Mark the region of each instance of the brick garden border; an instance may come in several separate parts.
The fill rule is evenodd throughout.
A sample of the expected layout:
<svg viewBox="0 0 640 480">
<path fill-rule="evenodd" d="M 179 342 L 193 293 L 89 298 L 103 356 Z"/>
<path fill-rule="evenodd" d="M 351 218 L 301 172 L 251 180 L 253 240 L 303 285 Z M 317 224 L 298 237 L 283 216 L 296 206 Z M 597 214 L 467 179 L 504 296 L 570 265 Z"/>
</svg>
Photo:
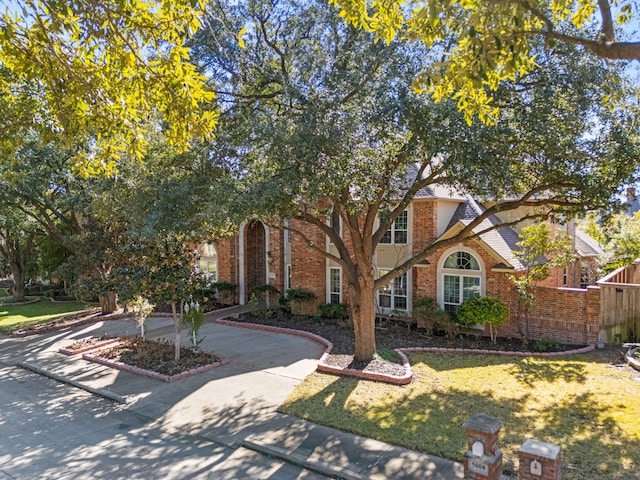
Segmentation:
<svg viewBox="0 0 640 480">
<path fill-rule="evenodd" d="M 83 353 L 109 345 L 116 342 L 118 342 L 121 340 L 118 338 L 110 338 L 112 339 L 107 339 L 100 342 L 95 343 L 82 348 L 74 349 L 62 347 L 58 349 L 58 352 L 66 355 L 71 356 Z"/>
<path fill-rule="evenodd" d="M 228 364 L 228 359 L 216 355 L 219 359 L 219 361 L 172 375 L 166 375 L 156 372 L 133 366 L 125 363 L 112 360 L 90 353 L 82 353 L 82 359 L 125 371 L 169 383 L 193 376 Z"/>
<path fill-rule="evenodd" d="M 63 317 L 50 323 L 39 324 L 34 326 L 21 329 L 15 331 L 10 334 L 11 337 L 24 337 L 47 333 L 73 327 L 81 326 L 98 321 L 115 320 L 132 317 L 133 313 L 118 313 L 103 315 L 99 312 L 95 312 L 79 318 L 66 321 Z"/>
<path fill-rule="evenodd" d="M 413 378 L 413 374 L 407 354 L 424 352 L 441 353 L 468 353 L 526 357 L 534 357 L 545 358 L 583 353 L 587 353 L 595 349 L 595 345 L 590 345 L 576 349 L 559 352 L 515 352 L 478 349 L 464 349 L 433 347 L 410 347 L 393 349 L 402 358 L 405 375 L 399 376 L 337 367 L 327 364 L 326 360 L 334 345 L 328 340 L 313 333 L 287 328 L 244 322 L 219 319 L 217 323 L 230 326 L 293 335 L 309 339 L 326 347 L 325 351 L 319 361 L 317 371 L 325 373 L 355 377 L 366 380 L 377 381 L 397 385 L 405 385 L 411 382 Z"/>
</svg>

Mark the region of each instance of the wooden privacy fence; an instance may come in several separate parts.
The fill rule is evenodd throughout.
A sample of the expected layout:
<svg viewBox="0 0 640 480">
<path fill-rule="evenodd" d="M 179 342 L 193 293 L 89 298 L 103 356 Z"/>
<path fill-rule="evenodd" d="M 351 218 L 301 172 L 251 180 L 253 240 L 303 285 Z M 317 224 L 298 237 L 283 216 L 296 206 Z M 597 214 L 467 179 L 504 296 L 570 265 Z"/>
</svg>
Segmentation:
<svg viewBox="0 0 640 480">
<path fill-rule="evenodd" d="M 636 260 L 631 266 L 619 268 L 597 282 L 600 289 L 600 328 L 599 341 L 603 343 L 611 343 L 634 342 L 640 340 L 640 260 Z"/>
</svg>

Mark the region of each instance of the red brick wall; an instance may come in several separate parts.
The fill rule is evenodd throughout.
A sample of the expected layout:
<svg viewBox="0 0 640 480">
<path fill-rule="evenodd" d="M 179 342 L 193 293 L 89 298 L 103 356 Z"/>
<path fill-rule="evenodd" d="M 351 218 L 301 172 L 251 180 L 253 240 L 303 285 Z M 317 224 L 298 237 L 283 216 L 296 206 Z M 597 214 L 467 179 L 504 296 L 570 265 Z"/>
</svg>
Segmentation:
<svg viewBox="0 0 640 480">
<path fill-rule="evenodd" d="M 291 288 L 309 290 L 315 293 L 317 297 L 317 304 L 326 303 L 326 260 L 325 256 L 311 248 L 308 243 L 309 241 L 320 248 L 324 249 L 326 245 L 326 238 L 323 232 L 314 226 L 304 222 L 292 220 L 291 225 L 292 229 L 298 230 L 304 234 L 304 237 L 294 231 L 291 232 L 291 262 L 292 266 L 291 281 Z"/>
<path fill-rule="evenodd" d="M 269 243 L 267 247 L 268 251 L 269 284 L 278 289 L 281 295 L 285 294 L 284 287 L 284 230 L 277 228 L 269 227 Z"/>
<path fill-rule="evenodd" d="M 413 202 L 412 235 L 412 251 L 415 256 L 418 253 L 436 240 L 437 230 L 437 212 L 436 201 L 433 199 L 426 199 Z"/>
<path fill-rule="evenodd" d="M 218 261 L 218 281 L 223 282 L 227 282 L 235 284 L 238 282 L 237 275 L 237 236 L 233 236 L 229 237 L 226 237 L 215 242 L 216 251 L 218 256 L 217 263 Z"/>
<path fill-rule="evenodd" d="M 529 338 L 533 340 L 553 339 L 561 343 L 574 344 L 593 344 L 597 342 L 599 327 L 599 288 L 591 286 L 586 290 L 561 288 L 535 287 L 536 300 L 529 313 Z M 477 257 L 481 258 L 485 266 L 485 295 L 496 298 L 508 306 L 510 313 L 509 321 L 498 330 L 498 335 L 505 337 L 521 337 L 517 324 L 524 326 L 524 316 L 518 317 L 518 297 L 508 272 L 492 272 L 491 268 L 498 262 L 477 242 L 464 242 L 465 247 L 471 249 Z M 441 249 L 429 258 L 430 265 L 413 268 L 414 288 L 414 299 L 422 296 L 437 297 L 437 267 L 441 256 L 448 249 Z M 485 334 L 489 333 L 487 327 Z"/>
<path fill-rule="evenodd" d="M 600 293 L 598 287 L 590 286 L 587 290 L 577 289 L 538 287 L 534 287 L 535 301 L 529 312 L 529 338 L 533 340 L 548 339 L 553 339 L 561 343 L 572 344 L 593 344 L 597 343 L 599 328 L 599 303 Z M 513 299 L 508 305 L 510 309 L 510 318 L 508 323 L 499 329 L 499 335 L 516 337 L 520 336 L 518 329 L 518 323 L 523 327 L 525 323 L 523 311 L 518 318 L 518 303 L 517 296 L 514 291 Z"/>
</svg>

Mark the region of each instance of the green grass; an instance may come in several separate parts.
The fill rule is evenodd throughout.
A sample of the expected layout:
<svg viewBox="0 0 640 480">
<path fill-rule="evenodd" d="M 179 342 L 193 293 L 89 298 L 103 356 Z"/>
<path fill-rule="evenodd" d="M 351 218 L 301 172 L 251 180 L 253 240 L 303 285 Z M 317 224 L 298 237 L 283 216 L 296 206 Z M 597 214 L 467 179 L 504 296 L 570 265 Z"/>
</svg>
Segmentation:
<svg viewBox="0 0 640 480">
<path fill-rule="evenodd" d="M 531 359 L 481 355 L 445 354 L 415 354 L 409 356 L 418 380 L 404 387 L 315 373 L 298 386 L 281 408 L 282 412 L 384 441 L 460 461 L 466 448 L 466 437 L 461 425 L 474 413 L 484 413 L 501 419 L 504 423 L 500 439 L 506 471 L 516 468 L 519 449 L 525 439 L 531 438 L 562 445 L 563 480 L 573 480 L 591 478 L 623 479 L 640 478 L 640 380 L 640 372 L 632 373 L 610 365 L 596 354 L 575 355 L 556 359 Z"/>
<path fill-rule="evenodd" d="M 5 297 L 9 297 L 10 295 L 10 294 L 7 288 L 4 288 L 0 287 L 0 298 Z"/>
<path fill-rule="evenodd" d="M 0 332 L 7 334 L 24 327 L 56 320 L 62 316 L 81 312 L 93 307 L 93 305 L 82 302 L 52 302 L 48 300 L 42 300 L 35 303 L 16 305 L 8 304 L 0 306 Z"/>
</svg>

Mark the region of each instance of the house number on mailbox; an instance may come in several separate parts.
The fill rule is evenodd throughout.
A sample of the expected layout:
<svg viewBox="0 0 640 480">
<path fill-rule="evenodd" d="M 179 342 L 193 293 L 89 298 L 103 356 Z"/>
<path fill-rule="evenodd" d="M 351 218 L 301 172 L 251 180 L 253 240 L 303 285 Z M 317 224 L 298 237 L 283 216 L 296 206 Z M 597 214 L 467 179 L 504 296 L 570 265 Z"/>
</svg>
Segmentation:
<svg viewBox="0 0 640 480">
<path fill-rule="evenodd" d="M 541 476 L 542 474 L 542 467 L 541 463 L 536 460 L 533 460 L 530 465 L 530 473 L 537 476 Z"/>
<path fill-rule="evenodd" d="M 488 475 L 489 470 L 488 468 L 488 464 L 484 463 L 478 460 L 470 459 L 469 458 L 468 465 L 470 470 L 477 473 Z"/>
</svg>

